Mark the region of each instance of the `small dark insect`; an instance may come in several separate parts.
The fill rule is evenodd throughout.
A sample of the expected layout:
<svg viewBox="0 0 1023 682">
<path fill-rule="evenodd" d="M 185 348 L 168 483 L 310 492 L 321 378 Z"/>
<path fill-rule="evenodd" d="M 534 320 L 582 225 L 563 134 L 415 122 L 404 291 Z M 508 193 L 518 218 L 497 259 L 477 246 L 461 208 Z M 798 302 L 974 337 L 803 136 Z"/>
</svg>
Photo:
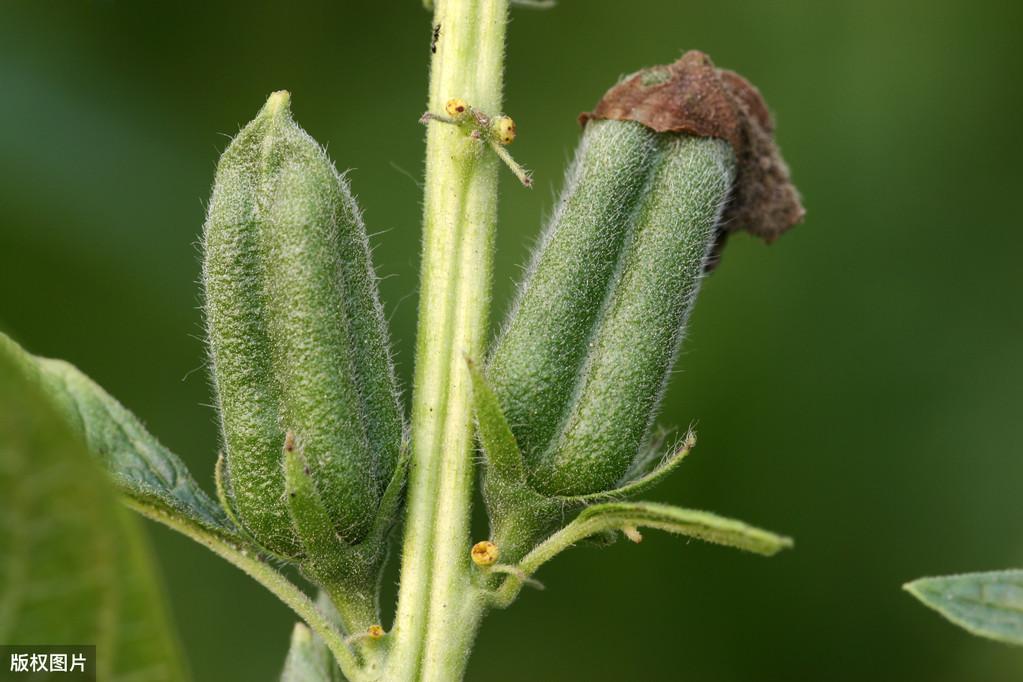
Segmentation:
<svg viewBox="0 0 1023 682">
<path fill-rule="evenodd" d="M 434 25 L 431 46 L 431 53 L 436 53 L 436 49 L 438 40 L 440 36 L 441 28 L 441 24 Z"/>
</svg>

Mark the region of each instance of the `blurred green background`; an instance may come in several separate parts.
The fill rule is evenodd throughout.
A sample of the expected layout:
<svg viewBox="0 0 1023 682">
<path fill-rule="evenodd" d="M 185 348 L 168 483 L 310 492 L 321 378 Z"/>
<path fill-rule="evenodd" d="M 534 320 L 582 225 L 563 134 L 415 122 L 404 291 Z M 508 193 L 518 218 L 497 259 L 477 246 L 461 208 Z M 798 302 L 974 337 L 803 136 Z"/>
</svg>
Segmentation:
<svg viewBox="0 0 1023 682">
<path fill-rule="evenodd" d="M 899 585 L 919 575 L 1020 566 L 1023 561 L 1023 358 L 1023 222 L 1020 217 L 1023 4 L 1015 2 L 905 2 L 565 0 L 553 12 L 515 11 L 509 30 L 506 105 L 520 127 L 515 156 L 535 171 L 536 190 L 525 191 L 503 173 L 495 319 L 502 313 L 579 135 L 575 120 L 619 75 L 699 47 L 758 84 L 779 119 L 778 138 L 809 209 L 806 223 L 771 247 L 738 236 L 704 289 L 662 418 L 676 425 L 699 424 L 700 446 L 678 476 L 652 497 L 716 511 L 794 535 L 797 549 L 770 560 L 648 533 L 643 544 L 574 550 L 541 572 L 547 591 L 527 593 L 512 609 L 487 618 L 469 679 L 510 680 L 1011 680 L 1023 676 L 1023 651 L 971 638 L 916 603 Z M 0 324 L 35 353 L 68 358 L 128 404 L 210 489 L 217 437 L 204 364 L 196 247 L 217 154 L 273 89 L 291 89 L 296 117 L 351 174 L 371 231 L 402 377 L 410 378 L 416 305 L 423 128 L 431 17 L 414 2 L 175 2 L 2 0 L 0 21 Z M 293 617 L 262 588 L 193 543 L 148 522 L 196 680 L 276 680 Z"/>
</svg>

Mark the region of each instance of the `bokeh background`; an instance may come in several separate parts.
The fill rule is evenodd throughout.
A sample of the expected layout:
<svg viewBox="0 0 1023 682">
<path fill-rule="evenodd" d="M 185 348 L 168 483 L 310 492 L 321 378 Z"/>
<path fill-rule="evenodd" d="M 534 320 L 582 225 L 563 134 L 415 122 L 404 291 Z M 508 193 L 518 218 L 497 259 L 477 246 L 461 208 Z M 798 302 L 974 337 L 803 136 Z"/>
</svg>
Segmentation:
<svg viewBox="0 0 1023 682">
<path fill-rule="evenodd" d="M 1023 651 L 969 637 L 917 604 L 899 585 L 921 575 L 1019 566 L 1023 561 L 1023 268 L 1023 221 L 1020 217 L 1023 4 L 991 0 L 908 2 L 565 0 L 553 12 L 515 11 L 509 30 L 506 106 L 520 126 L 514 154 L 535 171 L 536 190 L 524 191 L 506 172 L 502 181 L 495 318 L 501 315 L 579 135 L 575 120 L 619 75 L 699 47 L 759 85 L 778 118 L 778 138 L 809 208 L 806 223 L 770 247 L 738 236 L 705 286 L 663 415 L 666 424 L 698 423 L 701 445 L 675 478 L 652 497 L 713 510 L 794 535 L 797 549 L 770 560 L 648 533 L 643 544 L 574 550 L 541 571 L 548 588 L 487 619 L 470 672 L 470 680 L 1012 680 L 1023 674 Z M 175 2 L 2 0 L 0 15 L 0 324 L 34 352 L 70 359 L 120 398 L 211 487 L 217 439 L 204 364 L 196 246 L 217 155 L 273 89 L 291 89 L 296 117 L 351 175 L 367 216 L 403 378 L 411 376 L 416 306 L 423 129 L 431 18 L 413 1 Z M 196 680 L 276 680 L 294 617 L 268 593 L 197 545 L 147 522 Z"/>
</svg>

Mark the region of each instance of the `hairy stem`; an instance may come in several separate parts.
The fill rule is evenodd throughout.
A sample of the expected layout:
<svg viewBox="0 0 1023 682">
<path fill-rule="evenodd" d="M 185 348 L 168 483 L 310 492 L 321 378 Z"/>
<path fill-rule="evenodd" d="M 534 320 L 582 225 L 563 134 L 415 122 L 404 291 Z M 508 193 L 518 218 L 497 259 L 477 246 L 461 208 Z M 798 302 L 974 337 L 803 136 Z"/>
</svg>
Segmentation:
<svg viewBox="0 0 1023 682">
<path fill-rule="evenodd" d="M 240 547 L 200 526 L 150 505 L 126 498 L 126 505 L 140 514 L 165 525 L 195 540 L 240 569 L 265 587 L 304 620 L 324 641 L 348 680 L 359 682 L 366 679 L 359 662 L 339 631 L 308 596 L 271 566 L 260 559 L 254 549 Z"/>
<path fill-rule="evenodd" d="M 481 357 L 489 310 L 493 243 L 496 219 L 498 160 L 491 150 L 456 127 L 432 121 L 428 126 L 422 271 L 412 422 L 413 452 L 397 614 L 393 630 L 394 644 L 386 680 L 460 680 L 483 604 L 471 582 L 468 535 L 473 479 L 471 393 L 465 357 Z M 429 111 L 442 113 L 447 99 L 458 97 L 490 115 L 500 112 L 507 0 L 436 0 L 433 25 L 437 38 L 431 68 Z"/>
</svg>

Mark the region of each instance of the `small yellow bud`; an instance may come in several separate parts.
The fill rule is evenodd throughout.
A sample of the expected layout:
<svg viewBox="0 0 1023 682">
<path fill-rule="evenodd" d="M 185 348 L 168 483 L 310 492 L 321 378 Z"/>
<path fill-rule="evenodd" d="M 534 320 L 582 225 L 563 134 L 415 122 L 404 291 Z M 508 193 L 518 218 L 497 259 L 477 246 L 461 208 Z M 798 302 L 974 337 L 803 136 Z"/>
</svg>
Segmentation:
<svg viewBox="0 0 1023 682">
<path fill-rule="evenodd" d="M 501 116 L 494 119 L 492 124 L 494 133 L 501 144 L 506 145 L 514 141 L 516 136 L 516 124 L 509 116 Z"/>
<path fill-rule="evenodd" d="M 445 109 L 448 115 L 454 119 L 459 120 L 466 116 L 469 110 L 469 105 L 464 99 L 458 98 L 452 98 L 447 101 Z"/>
<path fill-rule="evenodd" d="M 367 630 L 367 635 L 370 639 L 377 640 L 383 637 L 385 633 L 384 629 L 380 624 L 375 624 L 370 626 Z"/>
<path fill-rule="evenodd" d="M 471 557 L 473 562 L 477 565 L 483 567 L 490 566 L 496 563 L 499 557 L 499 551 L 497 545 L 489 541 L 482 541 L 475 544 L 471 550 Z"/>
</svg>

